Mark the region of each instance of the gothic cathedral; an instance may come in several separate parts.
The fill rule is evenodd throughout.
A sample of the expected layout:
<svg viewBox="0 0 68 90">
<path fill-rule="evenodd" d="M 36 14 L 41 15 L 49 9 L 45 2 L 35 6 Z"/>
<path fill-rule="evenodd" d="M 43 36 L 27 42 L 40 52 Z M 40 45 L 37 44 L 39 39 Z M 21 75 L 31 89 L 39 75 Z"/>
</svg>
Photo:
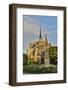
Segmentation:
<svg viewBox="0 0 68 90">
<path fill-rule="evenodd" d="M 52 45 L 48 42 L 47 35 L 46 33 L 45 35 L 45 39 L 43 41 L 41 33 L 41 29 L 40 27 L 39 40 L 34 41 L 36 42 L 30 43 L 29 47 L 27 51 L 28 59 L 28 65 L 30 62 L 34 62 L 40 64 L 45 64 L 43 65 L 48 66 L 50 63 L 49 50 L 49 49 L 51 46 Z"/>
</svg>

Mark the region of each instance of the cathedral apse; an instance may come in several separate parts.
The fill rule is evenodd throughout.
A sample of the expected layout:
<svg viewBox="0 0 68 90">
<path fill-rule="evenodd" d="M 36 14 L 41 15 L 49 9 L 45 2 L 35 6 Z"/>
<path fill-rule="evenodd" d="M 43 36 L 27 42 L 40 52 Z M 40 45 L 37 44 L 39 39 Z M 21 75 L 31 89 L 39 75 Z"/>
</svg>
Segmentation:
<svg viewBox="0 0 68 90">
<path fill-rule="evenodd" d="M 23 55 L 23 74 L 36 74 L 51 73 L 57 73 L 57 65 L 58 67 L 57 62 L 58 62 L 57 59 L 57 48 L 58 50 L 57 45 L 57 17 L 55 16 L 42 16 L 24 15 L 23 18 L 23 22 L 24 20 L 23 25 L 23 50 L 24 48 Z"/>
</svg>

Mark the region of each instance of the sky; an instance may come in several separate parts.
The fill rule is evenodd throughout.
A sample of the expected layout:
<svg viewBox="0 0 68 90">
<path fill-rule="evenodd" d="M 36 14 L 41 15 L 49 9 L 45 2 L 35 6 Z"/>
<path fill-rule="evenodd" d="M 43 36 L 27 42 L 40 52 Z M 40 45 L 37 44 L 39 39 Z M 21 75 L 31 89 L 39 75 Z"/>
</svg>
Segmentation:
<svg viewBox="0 0 68 90">
<path fill-rule="evenodd" d="M 26 51 L 29 46 L 30 42 L 35 42 L 33 41 L 39 40 L 39 36 L 40 28 L 41 28 L 42 39 L 45 39 L 45 34 L 47 34 L 47 38 L 49 42 L 50 44 L 51 42 L 51 45 L 57 46 L 57 16 L 42 16 L 28 15 L 23 15 L 23 48 L 25 53 Z"/>
</svg>

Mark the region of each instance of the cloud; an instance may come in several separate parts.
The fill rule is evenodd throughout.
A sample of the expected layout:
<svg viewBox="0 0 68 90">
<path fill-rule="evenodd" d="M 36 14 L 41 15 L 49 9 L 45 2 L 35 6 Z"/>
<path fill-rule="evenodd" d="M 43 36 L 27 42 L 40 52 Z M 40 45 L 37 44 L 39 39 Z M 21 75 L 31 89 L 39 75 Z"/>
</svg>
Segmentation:
<svg viewBox="0 0 68 90">
<path fill-rule="evenodd" d="M 24 25 L 23 23 L 24 27 L 24 32 L 31 33 L 35 34 L 38 33 L 40 28 L 39 29 L 39 24 L 33 20 L 29 19 L 25 19 L 24 17 Z"/>
<path fill-rule="evenodd" d="M 40 22 L 35 20 L 32 18 L 30 17 L 32 16 L 24 16 L 24 23 L 23 21 L 24 29 L 24 33 L 27 33 L 34 36 L 35 34 L 35 36 L 39 35 L 40 27 L 40 25 L 41 27 L 42 35 L 43 36 L 45 36 L 46 32 L 47 34 L 48 35 L 52 35 L 58 32 L 56 30 L 52 31 L 53 30 L 47 30 L 47 26 L 45 27 L 46 26 L 42 26 L 40 24 Z"/>
</svg>

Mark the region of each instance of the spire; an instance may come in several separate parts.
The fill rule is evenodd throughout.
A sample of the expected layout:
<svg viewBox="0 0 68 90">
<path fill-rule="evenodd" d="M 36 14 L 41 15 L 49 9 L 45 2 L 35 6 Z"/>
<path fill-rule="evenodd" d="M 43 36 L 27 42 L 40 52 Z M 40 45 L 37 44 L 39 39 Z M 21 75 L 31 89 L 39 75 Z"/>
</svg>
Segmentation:
<svg viewBox="0 0 68 90">
<path fill-rule="evenodd" d="M 41 26 L 40 29 L 39 39 L 42 39 L 41 32 Z"/>
<path fill-rule="evenodd" d="M 45 34 L 45 40 L 47 40 L 47 34 Z"/>
</svg>

